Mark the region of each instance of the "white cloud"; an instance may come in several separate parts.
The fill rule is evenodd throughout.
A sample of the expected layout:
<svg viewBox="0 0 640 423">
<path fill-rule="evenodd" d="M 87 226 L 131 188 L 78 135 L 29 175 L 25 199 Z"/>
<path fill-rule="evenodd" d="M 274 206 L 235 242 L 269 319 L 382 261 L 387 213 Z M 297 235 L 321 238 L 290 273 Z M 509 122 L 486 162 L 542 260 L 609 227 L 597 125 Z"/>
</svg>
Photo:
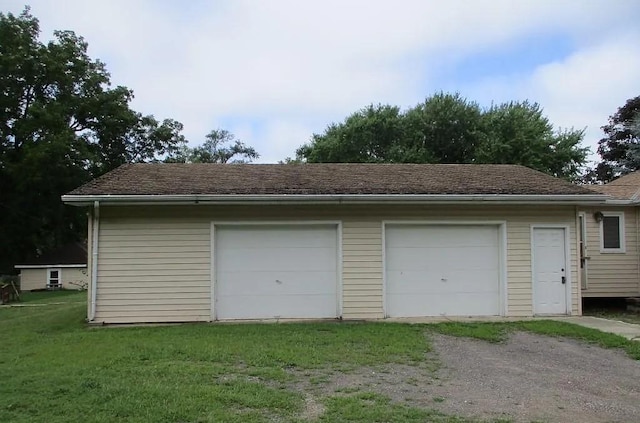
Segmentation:
<svg viewBox="0 0 640 423">
<path fill-rule="evenodd" d="M 545 113 L 556 127 L 582 129 L 586 129 L 584 144 L 592 149 L 592 160 L 596 160 L 597 141 L 604 136 L 600 128 L 607 123 L 607 119 L 630 98 L 640 95 L 640 45 L 637 41 L 640 37 L 640 29 L 631 28 L 618 31 L 611 35 L 577 51 L 562 60 L 540 66 L 523 75 L 489 78 L 470 87 L 471 97 L 485 99 L 489 98 L 501 101 L 530 99 L 539 103 L 544 107 Z"/>
<path fill-rule="evenodd" d="M 627 98 L 638 94 L 637 48 L 630 37 L 638 34 L 629 31 L 621 41 L 611 39 L 616 28 L 634 27 L 640 11 L 633 0 L 603 1 L 523 1 L 499 0 L 435 2 L 418 0 L 382 1 L 351 0 L 309 1 L 286 0 L 262 1 L 175 2 L 144 0 L 116 0 L 105 2 L 33 0 L 32 13 L 39 18 L 46 38 L 53 29 L 71 29 L 88 39 L 91 55 L 105 61 L 115 83 L 126 85 L 135 91 L 134 107 L 143 112 L 176 119 L 184 123 L 187 137 L 199 143 L 207 132 L 230 118 L 235 126 L 227 128 L 263 153 L 263 161 L 276 161 L 294 153 L 296 147 L 308 139 L 311 133 L 367 104 L 381 102 L 410 106 L 440 88 L 433 76 L 441 66 L 474 53 L 493 51 L 516 44 L 523 38 L 552 33 L 572 37 L 577 49 L 568 58 L 521 75 L 499 76 L 465 88 L 463 94 L 493 94 L 495 99 L 514 99 L 525 94 L 541 102 L 556 125 L 597 128 Z M 0 0 L 1 9 L 19 13 L 23 2 Z M 630 67 L 626 72 L 613 65 L 617 59 Z"/>
</svg>

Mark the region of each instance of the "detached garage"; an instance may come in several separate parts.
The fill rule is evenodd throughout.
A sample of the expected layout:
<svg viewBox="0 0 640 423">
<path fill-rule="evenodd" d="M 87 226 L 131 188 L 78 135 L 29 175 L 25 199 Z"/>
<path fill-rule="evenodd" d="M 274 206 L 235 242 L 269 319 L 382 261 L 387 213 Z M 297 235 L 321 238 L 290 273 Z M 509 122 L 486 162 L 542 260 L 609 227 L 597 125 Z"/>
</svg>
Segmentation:
<svg viewBox="0 0 640 423">
<path fill-rule="evenodd" d="M 578 209 L 605 204 L 605 196 L 524 167 L 508 165 L 312 164 L 265 165 L 168 164 L 127 164 L 63 196 L 63 202 L 89 208 L 89 283 L 88 322 L 95 323 L 129 323 L 240 320 L 321 319 L 371 319 L 444 316 L 519 316 L 580 314 Z"/>
</svg>

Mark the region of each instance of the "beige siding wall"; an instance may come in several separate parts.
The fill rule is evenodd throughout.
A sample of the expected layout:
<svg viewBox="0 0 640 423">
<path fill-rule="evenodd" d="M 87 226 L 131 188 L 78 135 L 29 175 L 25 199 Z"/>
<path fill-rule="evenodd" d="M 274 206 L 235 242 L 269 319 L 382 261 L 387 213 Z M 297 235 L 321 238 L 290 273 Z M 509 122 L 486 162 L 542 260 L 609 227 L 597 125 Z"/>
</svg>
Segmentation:
<svg viewBox="0 0 640 423">
<path fill-rule="evenodd" d="M 343 318 L 348 319 L 372 319 L 384 317 L 382 308 L 383 300 L 382 239 L 381 221 L 374 219 L 345 219 L 343 223 L 342 249 L 343 261 Z"/>
<path fill-rule="evenodd" d="M 584 209 L 586 226 L 587 268 L 587 276 L 586 287 L 582 292 L 583 297 L 615 297 L 636 296 L 640 295 L 640 257 L 638 249 L 638 210 L 634 207 L 599 207 Z M 625 230 L 625 253 L 601 253 L 600 244 L 600 224 L 595 221 L 594 215 L 596 211 L 624 212 Z"/>
<path fill-rule="evenodd" d="M 20 274 L 20 283 L 22 291 L 27 291 L 39 289 L 46 289 L 48 272 L 48 268 L 40 268 L 36 269 L 21 269 Z M 63 289 L 76 290 L 81 289 L 81 285 L 88 282 L 87 272 L 87 268 L 59 268 Z"/>
<path fill-rule="evenodd" d="M 86 268 L 61 268 L 61 273 L 63 289 L 73 290 L 77 290 L 81 289 L 88 284 L 88 272 Z M 45 285 L 46 283 L 46 277 L 45 279 Z"/>
<path fill-rule="evenodd" d="M 96 322 L 114 322 L 197 321 L 210 319 L 210 225 L 212 221 L 231 221 L 342 220 L 343 296 L 343 318 L 383 318 L 383 268 L 382 221 L 389 220 L 506 221 L 507 227 L 508 316 L 532 316 L 531 263 L 531 224 L 562 224 L 570 228 L 572 299 L 572 314 L 579 314 L 579 299 L 577 266 L 576 211 L 572 206 L 555 207 L 501 206 L 260 206 L 185 206 L 157 207 L 101 207 Z"/>
<path fill-rule="evenodd" d="M 153 213 L 128 216 L 109 212 L 108 208 L 102 208 L 99 228 L 97 301 L 95 321 L 116 323 L 135 322 L 205 321 L 210 319 L 210 247 L 209 224 L 201 219 L 162 216 Z"/>
<path fill-rule="evenodd" d="M 47 281 L 47 270 L 43 268 L 37 269 L 20 269 L 20 289 L 23 291 L 28 291 L 38 289 L 45 289 Z"/>
</svg>

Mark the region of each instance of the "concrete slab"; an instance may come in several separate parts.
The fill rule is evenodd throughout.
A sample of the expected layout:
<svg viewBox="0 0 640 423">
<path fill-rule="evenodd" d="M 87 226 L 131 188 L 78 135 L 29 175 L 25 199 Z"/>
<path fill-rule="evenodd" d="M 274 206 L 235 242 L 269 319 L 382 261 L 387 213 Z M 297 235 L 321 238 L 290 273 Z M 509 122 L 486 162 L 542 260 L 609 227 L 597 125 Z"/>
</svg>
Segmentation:
<svg viewBox="0 0 640 423">
<path fill-rule="evenodd" d="M 564 321 L 578 325 L 618 335 L 630 340 L 640 341 L 640 325 L 613 320 L 590 316 L 571 316 L 569 317 L 557 317 L 552 320 Z"/>
</svg>

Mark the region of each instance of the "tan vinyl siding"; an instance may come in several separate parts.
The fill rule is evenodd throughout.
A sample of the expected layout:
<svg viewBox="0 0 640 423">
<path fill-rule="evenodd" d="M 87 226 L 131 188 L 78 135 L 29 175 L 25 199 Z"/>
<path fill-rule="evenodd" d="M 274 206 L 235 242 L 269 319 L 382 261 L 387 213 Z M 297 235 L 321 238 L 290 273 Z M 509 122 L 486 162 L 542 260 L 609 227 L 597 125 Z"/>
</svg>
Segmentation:
<svg viewBox="0 0 640 423">
<path fill-rule="evenodd" d="M 566 225 L 569 229 L 571 258 L 572 314 L 579 313 L 579 299 L 577 265 L 576 211 L 574 206 L 448 206 L 444 205 L 422 206 L 347 206 L 343 205 L 285 206 L 198 206 L 101 207 L 98 279 L 98 301 L 96 321 L 113 322 L 194 321 L 210 319 L 210 243 L 210 226 L 212 221 L 283 221 L 306 220 L 342 221 L 342 316 L 346 319 L 383 318 L 383 221 L 396 220 L 434 221 L 505 221 L 507 229 L 508 316 L 532 316 L 531 227 L 535 224 Z"/>
<path fill-rule="evenodd" d="M 636 207 L 598 207 L 584 210 L 586 226 L 587 268 L 587 279 L 586 288 L 582 292 L 582 297 L 617 297 L 636 296 L 640 295 L 640 281 L 638 241 L 637 211 Z M 625 253 L 602 253 L 600 247 L 600 225 L 593 216 L 596 211 L 609 212 L 624 212 L 625 234 Z"/>
<path fill-rule="evenodd" d="M 210 249 L 209 222 L 197 219 L 160 217 L 151 212 L 145 216 L 116 216 L 102 207 L 99 229 L 98 285 L 97 294 L 96 321 L 111 323 L 187 321 L 206 321 L 210 319 Z"/>
<path fill-rule="evenodd" d="M 88 282 L 88 273 L 87 268 L 61 268 L 62 285 L 63 289 L 74 290 L 78 290 L 82 289 L 87 286 Z M 46 276 L 45 278 L 45 285 L 46 283 Z"/>
<path fill-rule="evenodd" d="M 47 269 L 43 268 L 36 269 L 20 269 L 20 289 L 23 291 L 29 291 L 39 289 L 45 289 L 47 282 Z"/>
<path fill-rule="evenodd" d="M 342 226 L 343 288 L 343 318 L 348 319 L 367 319 L 384 317 L 383 312 L 383 297 L 382 242 L 381 221 L 375 220 L 345 219 Z"/>
</svg>

